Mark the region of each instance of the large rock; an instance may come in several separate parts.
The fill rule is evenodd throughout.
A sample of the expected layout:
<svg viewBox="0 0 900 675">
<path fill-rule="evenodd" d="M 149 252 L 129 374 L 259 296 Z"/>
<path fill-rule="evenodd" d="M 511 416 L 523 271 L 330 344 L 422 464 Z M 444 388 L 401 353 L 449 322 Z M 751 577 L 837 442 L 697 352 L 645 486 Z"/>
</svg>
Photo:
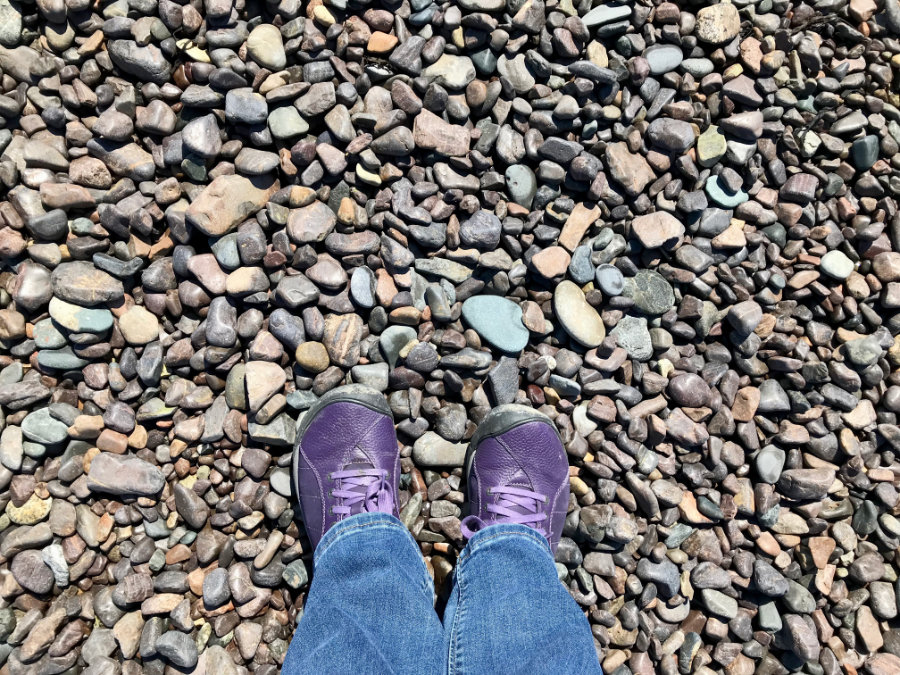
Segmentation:
<svg viewBox="0 0 900 675">
<path fill-rule="evenodd" d="M 51 274 L 51 283 L 54 295 L 68 302 L 88 307 L 121 301 L 124 296 L 124 290 L 122 282 L 103 271 L 96 268 L 92 263 L 83 261 L 59 264 Z"/>
<path fill-rule="evenodd" d="M 187 222 L 208 236 L 221 236 L 233 230 L 242 222 L 264 207 L 276 186 L 261 190 L 250 180 L 244 177 L 235 175 L 224 175 L 216 178 L 202 191 L 186 210 L 185 215 Z"/>
<path fill-rule="evenodd" d="M 644 247 L 649 249 L 660 248 L 673 248 L 682 242 L 686 227 L 675 217 L 666 211 L 657 211 L 652 213 L 636 217 L 632 223 L 632 231 Z"/>
<path fill-rule="evenodd" d="M 461 126 L 448 123 L 430 111 L 423 109 L 415 118 L 413 124 L 413 138 L 418 149 L 433 150 L 441 154 L 451 156 L 465 156 L 469 150 L 470 137 L 467 129 Z"/>
<path fill-rule="evenodd" d="M 155 496 L 162 490 L 165 484 L 165 478 L 160 469 L 137 457 L 123 456 L 103 452 L 92 459 L 88 476 L 87 486 L 91 491 L 126 496 Z"/>
</svg>

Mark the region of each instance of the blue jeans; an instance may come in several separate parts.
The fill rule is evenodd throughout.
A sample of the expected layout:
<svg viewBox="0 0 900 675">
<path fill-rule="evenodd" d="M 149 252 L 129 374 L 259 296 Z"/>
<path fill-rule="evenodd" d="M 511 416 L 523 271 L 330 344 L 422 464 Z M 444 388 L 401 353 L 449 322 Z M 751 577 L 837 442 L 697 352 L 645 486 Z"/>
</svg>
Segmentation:
<svg viewBox="0 0 900 675">
<path fill-rule="evenodd" d="M 433 586 L 415 541 L 399 520 L 383 512 L 354 515 L 326 532 L 314 555 L 314 577 L 304 610 L 283 665 L 282 674 L 424 674 L 540 673 L 589 675 L 602 673 L 587 618 L 559 581 L 548 543 L 533 528 L 515 524 L 490 526 L 474 534 L 459 557 L 443 624 L 433 608 Z"/>
</svg>

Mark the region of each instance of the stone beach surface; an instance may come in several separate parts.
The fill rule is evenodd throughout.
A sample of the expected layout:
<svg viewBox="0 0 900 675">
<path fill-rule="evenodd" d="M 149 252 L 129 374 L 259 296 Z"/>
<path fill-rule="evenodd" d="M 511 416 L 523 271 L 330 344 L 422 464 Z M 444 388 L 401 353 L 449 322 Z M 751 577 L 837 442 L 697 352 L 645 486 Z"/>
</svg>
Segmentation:
<svg viewBox="0 0 900 675">
<path fill-rule="evenodd" d="M 401 517 L 418 543 L 443 605 L 462 541 L 464 451 L 479 421 L 496 405 L 517 401 L 552 417 L 570 457 L 572 497 L 556 561 L 559 577 L 590 621 L 598 656 L 607 675 L 900 674 L 900 87 L 899 0 L 681 2 L 564 0 L 192 0 L 0 0 L 0 674 L 278 673 L 309 588 L 313 557 L 292 490 L 290 460 L 298 422 L 320 395 L 345 382 L 365 383 L 388 397 L 402 446 Z"/>
</svg>

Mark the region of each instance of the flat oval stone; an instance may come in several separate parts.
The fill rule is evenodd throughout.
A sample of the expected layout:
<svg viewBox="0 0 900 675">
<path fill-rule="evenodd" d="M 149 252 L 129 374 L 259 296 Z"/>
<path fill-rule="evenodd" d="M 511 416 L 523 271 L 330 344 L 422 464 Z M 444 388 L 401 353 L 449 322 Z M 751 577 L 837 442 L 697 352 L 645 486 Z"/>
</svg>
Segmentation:
<svg viewBox="0 0 900 675">
<path fill-rule="evenodd" d="M 75 354 L 70 347 L 65 347 L 60 349 L 46 349 L 38 351 L 38 362 L 42 367 L 61 370 L 68 370 L 81 368 L 88 365 L 89 361 L 80 357 Z"/>
<path fill-rule="evenodd" d="M 66 338 L 60 331 L 56 329 L 51 319 L 44 319 L 34 324 L 33 337 L 36 347 L 40 349 L 60 349 L 66 345 Z"/>
<path fill-rule="evenodd" d="M 499 296 L 483 295 L 470 298 L 462 304 L 462 317 L 478 334 L 496 348 L 509 353 L 519 353 L 528 343 L 529 332 L 522 322 L 522 308 L 512 301 Z"/>
<path fill-rule="evenodd" d="M 582 17 L 582 21 L 586 27 L 590 27 L 610 23 L 630 17 L 632 10 L 631 6 L 626 4 L 608 3 L 594 8 Z"/>
<path fill-rule="evenodd" d="M 675 45 L 660 44 L 653 45 L 646 50 L 643 55 L 649 64 L 652 75 L 660 75 L 674 70 L 682 63 L 683 55 L 681 48 Z"/>
<path fill-rule="evenodd" d="M 855 266 L 853 262 L 842 252 L 838 250 L 832 250 L 823 255 L 820 262 L 820 268 L 824 273 L 833 278 L 841 280 L 847 279 L 853 271 Z"/>
<path fill-rule="evenodd" d="M 22 431 L 25 437 L 34 442 L 49 445 L 63 442 L 68 438 L 67 425 L 51 416 L 49 408 L 42 408 L 26 416 L 22 422 Z"/>
<path fill-rule="evenodd" d="M 582 291 L 577 285 L 570 281 L 563 281 L 555 288 L 553 300 L 553 308 L 555 314 L 568 334 L 575 340 L 584 346 L 590 348 L 598 347 L 606 337 L 606 330 L 602 320 L 596 310 L 588 304 Z"/>
<path fill-rule="evenodd" d="M 90 309 L 71 304 L 55 297 L 49 302 L 49 312 L 52 318 L 60 325 L 73 332 L 103 333 L 111 328 L 113 321 L 113 314 L 107 309 Z"/>
</svg>

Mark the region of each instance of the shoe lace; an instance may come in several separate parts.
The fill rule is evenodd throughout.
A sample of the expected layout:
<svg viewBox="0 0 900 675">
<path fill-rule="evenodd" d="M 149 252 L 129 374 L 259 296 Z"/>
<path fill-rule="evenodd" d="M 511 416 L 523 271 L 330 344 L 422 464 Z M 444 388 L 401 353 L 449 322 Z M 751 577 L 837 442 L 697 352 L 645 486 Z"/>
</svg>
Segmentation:
<svg viewBox="0 0 900 675">
<path fill-rule="evenodd" d="M 548 516 L 546 509 L 548 501 L 547 495 L 522 488 L 510 486 L 501 486 L 488 489 L 488 494 L 496 496 L 498 501 L 487 506 L 488 513 L 494 514 L 502 522 L 528 525 L 539 531 L 542 535 L 547 536 L 547 532 L 545 526 Z M 486 526 L 484 520 L 471 514 L 461 521 L 461 528 L 464 536 L 467 540 L 476 532 Z"/>
<path fill-rule="evenodd" d="M 368 468 L 349 468 L 331 473 L 332 480 L 336 481 L 337 486 L 330 494 L 340 501 L 333 508 L 334 514 L 349 515 L 361 512 L 381 512 L 392 513 L 394 505 L 394 500 L 392 491 L 388 481 L 388 472 L 382 469 Z"/>
</svg>

